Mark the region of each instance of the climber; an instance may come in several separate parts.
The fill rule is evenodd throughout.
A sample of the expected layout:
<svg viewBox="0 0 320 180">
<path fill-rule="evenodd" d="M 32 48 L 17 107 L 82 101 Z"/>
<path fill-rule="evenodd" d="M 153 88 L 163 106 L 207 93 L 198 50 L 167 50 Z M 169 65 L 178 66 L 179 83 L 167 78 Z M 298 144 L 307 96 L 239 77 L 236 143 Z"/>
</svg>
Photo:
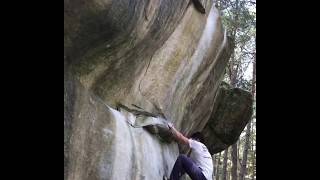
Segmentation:
<svg viewBox="0 0 320 180">
<path fill-rule="evenodd" d="M 198 132 L 192 134 L 190 139 L 186 137 L 174 128 L 174 126 L 169 122 L 168 126 L 174 137 L 176 141 L 181 142 L 179 143 L 187 145 L 190 147 L 191 151 L 190 157 L 185 156 L 187 155 L 180 154 L 177 159 L 174 165 L 170 176 L 170 180 L 178 180 L 186 172 L 192 180 L 213 180 L 213 163 L 211 155 L 208 150 L 206 146 L 203 144 L 204 140 L 202 133 Z M 168 179 L 165 176 L 164 179 Z"/>
</svg>

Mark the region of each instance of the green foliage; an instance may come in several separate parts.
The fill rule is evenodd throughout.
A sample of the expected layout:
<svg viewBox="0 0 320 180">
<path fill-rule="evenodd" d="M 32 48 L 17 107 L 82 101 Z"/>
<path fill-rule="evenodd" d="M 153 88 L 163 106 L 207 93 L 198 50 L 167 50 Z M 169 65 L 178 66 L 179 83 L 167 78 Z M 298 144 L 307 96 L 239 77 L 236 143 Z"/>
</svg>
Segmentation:
<svg viewBox="0 0 320 180">
<path fill-rule="evenodd" d="M 252 63 L 255 58 L 256 20 L 255 1 L 241 0 L 217 0 L 217 7 L 220 9 L 222 17 L 222 21 L 228 32 L 228 36 L 233 40 L 232 44 L 234 45 L 234 52 L 230 60 L 226 73 L 226 77 L 225 79 L 236 87 L 247 89 L 251 86 L 249 84 L 251 79 L 249 70 L 252 69 Z"/>
</svg>

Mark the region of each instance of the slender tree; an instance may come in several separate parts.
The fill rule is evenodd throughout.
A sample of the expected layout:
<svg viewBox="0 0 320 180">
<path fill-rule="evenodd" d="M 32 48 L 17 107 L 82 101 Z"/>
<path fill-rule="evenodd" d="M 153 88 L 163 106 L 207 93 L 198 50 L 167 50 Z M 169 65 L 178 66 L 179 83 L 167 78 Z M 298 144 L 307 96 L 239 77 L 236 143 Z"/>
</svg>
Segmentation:
<svg viewBox="0 0 320 180">
<path fill-rule="evenodd" d="M 225 149 L 224 153 L 223 168 L 222 180 L 226 180 L 227 176 L 227 169 L 228 155 L 228 149 L 229 148 Z"/>
</svg>

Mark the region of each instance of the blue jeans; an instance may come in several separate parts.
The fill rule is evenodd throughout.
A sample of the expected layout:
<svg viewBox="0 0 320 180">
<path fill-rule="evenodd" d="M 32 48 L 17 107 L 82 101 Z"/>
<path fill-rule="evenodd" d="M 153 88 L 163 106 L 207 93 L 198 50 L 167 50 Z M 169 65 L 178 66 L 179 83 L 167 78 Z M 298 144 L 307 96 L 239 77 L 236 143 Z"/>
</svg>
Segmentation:
<svg viewBox="0 0 320 180">
<path fill-rule="evenodd" d="M 170 180 L 179 180 L 180 177 L 186 173 L 189 175 L 192 180 L 206 180 L 206 179 L 201 170 L 192 160 L 192 159 L 186 156 L 187 155 L 180 154 L 182 155 L 179 155 L 175 163 L 170 176 Z"/>
</svg>

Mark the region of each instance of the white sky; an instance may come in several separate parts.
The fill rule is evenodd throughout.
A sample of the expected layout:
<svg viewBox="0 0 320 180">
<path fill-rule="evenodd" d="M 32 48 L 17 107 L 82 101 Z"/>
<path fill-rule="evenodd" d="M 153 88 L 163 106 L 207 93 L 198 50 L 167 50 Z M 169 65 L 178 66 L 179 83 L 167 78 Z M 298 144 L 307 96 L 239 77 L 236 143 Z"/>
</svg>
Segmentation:
<svg viewBox="0 0 320 180">
<path fill-rule="evenodd" d="M 253 63 L 250 63 L 248 66 L 248 67 L 244 74 L 244 79 L 249 80 L 251 80 L 252 79 Z"/>
</svg>

